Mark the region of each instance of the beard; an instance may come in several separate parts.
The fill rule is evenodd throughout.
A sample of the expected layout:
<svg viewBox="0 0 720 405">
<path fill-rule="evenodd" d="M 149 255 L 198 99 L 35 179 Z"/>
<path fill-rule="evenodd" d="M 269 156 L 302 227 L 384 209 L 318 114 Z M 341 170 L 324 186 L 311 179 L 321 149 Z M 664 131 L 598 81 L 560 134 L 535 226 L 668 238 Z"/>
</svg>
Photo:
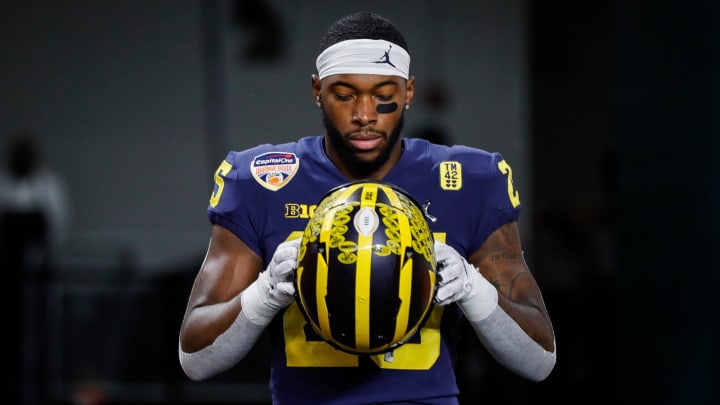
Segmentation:
<svg viewBox="0 0 720 405">
<path fill-rule="evenodd" d="M 394 147 L 400 139 L 400 135 L 404 125 L 404 112 L 401 113 L 400 119 L 388 138 L 388 143 L 376 158 L 370 161 L 362 160 L 359 156 L 345 141 L 343 136 L 330 120 L 323 110 L 322 115 L 324 128 L 329 141 L 337 152 L 340 158 L 348 171 L 358 178 L 368 178 L 385 164 L 389 159 L 392 151 Z"/>
</svg>

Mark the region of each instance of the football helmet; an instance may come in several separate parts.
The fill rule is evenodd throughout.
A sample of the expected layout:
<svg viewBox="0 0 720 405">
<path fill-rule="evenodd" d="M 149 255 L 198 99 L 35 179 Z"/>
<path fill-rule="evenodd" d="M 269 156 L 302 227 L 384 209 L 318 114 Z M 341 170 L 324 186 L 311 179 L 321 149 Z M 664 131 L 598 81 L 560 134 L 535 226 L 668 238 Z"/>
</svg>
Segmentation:
<svg viewBox="0 0 720 405">
<path fill-rule="evenodd" d="M 354 354 L 374 354 L 390 351 L 407 342 L 422 326 L 432 309 L 437 282 L 433 235 L 420 206 L 410 195 L 395 185 L 380 181 L 364 180 L 345 184 L 330 190 L 320 202 L 307 224 L 302 237 L 295 277 L 296 301 L 307 321 L 321 338 L 338 349 Z"/>
</svg>

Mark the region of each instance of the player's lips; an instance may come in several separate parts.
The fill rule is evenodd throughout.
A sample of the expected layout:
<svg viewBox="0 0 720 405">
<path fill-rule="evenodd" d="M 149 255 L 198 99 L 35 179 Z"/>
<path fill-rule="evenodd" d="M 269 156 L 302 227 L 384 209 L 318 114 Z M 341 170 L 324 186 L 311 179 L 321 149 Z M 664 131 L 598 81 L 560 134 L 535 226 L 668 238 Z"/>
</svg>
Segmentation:
<svg viewBox="0 0 720 405">
<path fill-rule="evenodd" d="M 361 132 L 363 133 L 355 133 L 350 136 L 349 141 L 353 147 L 357 150 L 371 150 L 377 148 L 381 144 L 383 140 L 383 136 L 381 134 L 373 133 Z"/>
</svg>

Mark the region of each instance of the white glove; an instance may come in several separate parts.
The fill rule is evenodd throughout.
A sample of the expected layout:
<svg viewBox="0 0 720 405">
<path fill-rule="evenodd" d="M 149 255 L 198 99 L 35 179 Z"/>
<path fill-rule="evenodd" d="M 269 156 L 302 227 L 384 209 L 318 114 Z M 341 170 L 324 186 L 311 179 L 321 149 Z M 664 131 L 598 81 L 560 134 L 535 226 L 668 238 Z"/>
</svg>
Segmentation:
<svg viewBox="0 0 720 405">
<path fill-rule="evenodd" d="M 267 268 L 259 274 L 258 279 L 248 286 L 241 294 L 242 311 L 251 322 L 258 325 L 267 325 L 278 311 L 287 306 L 294 300 L 295 289 L 293 283 L 294 271 L 296 267 L 297 256 L 301 240 L 298 238 L 293 240 L 284 242 L 278 245 Z"/>
<path fill-rule="evenodd" d="M 436 305 L 443 306 L 456 301 L 467 318 L 471 321 L 478 321 L 487 317 L 497 306 L 498 299 L 497 290 L 490 282 L 485 279 L 477 268 L 471 264 L 453 248 L 446 244 L 436 240 L 434 246 L 439 278 L 439 285 L 435 298 Z"/>
</svg>

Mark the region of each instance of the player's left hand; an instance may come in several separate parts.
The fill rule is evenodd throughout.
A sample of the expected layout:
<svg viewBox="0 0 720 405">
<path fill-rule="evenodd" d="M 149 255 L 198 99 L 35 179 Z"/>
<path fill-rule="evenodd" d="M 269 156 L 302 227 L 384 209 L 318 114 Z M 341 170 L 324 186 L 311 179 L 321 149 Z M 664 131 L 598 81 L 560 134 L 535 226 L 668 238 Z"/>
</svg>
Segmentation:
<svg viewBox="0 0 720 405">
<path fill-rule="evenodd" d="M 435 252 L 439 276 L 438 287 L 435 297 L 436 305 L 443 306 L 460 300 L 470 293 L 471 289 L 471 284 L 469 276 L 470 271 L 477 272 L 477 270 L 471 265 L 453 248 L 446 244 L 436 240 L 435 243 Z"/>
<path fill-rule="evenodd" d="M 436 240 L 434 245 L 437 264 L 438 264 L 439 286 L 435 296 L 435 305 L 444 306 L 456 301 L 466 315 L 470 315 L 474 318 L 487 316 L 497 305 L 497 290 L 488 280 L 484 278 L 478 269 L 463 257 L 451 246 Z"/>
</svg>

